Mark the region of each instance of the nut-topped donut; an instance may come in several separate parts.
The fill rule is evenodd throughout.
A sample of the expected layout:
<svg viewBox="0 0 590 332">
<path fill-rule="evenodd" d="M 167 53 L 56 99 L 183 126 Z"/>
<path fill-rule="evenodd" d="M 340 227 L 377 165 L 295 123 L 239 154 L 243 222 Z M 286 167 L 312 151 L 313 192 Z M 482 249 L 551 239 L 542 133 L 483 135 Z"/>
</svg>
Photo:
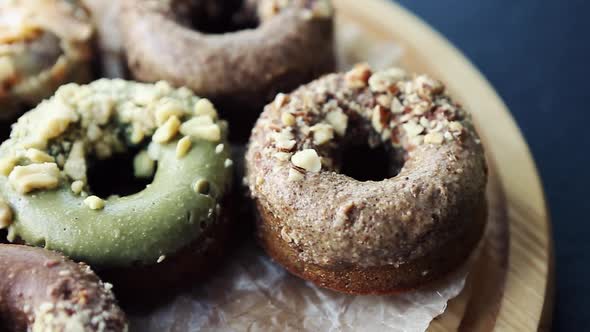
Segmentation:
<svg viewBox="0 0 590 332">
<path fill-rule="evenodd" d="M 2 274 L 0 281 L 0 325 L 2 331 L 67 332 L 120 332 L 127 331 L 127 322 L 124 314 L 118 306 L 111 290 L 112 285 L 102 282 L 86 264 L 73 262 L 54 252 L 38 248 L 16 245 L 0 244 L 0 270 Z"/>
<path fill-rule="evenodd" d="M 83 261 L 98 269 L 124 271 L 121 276 L 130 282 L 123 290 L 146 286 L 151 289 L 169 286 L 191 275 L 193 271 L 219 243 L 216 234 L 226 227 L 222 217 L 224 211 L 223 201 L 230 185 L 232 162 L 226 136 L 226 123 L 218 118 L 215 108 L 208 100 L 197 97 L 187 88 L 174 89 L 168 83 L 146 84 L 126 81 L 101 79 L 88 85 L 69 84 L 60 87 L 54 96 L 23 115 L 13 127 L 10 138 L 0 146 L 0 225 L 8 228 L 8 239 L 59 251 L 77 260 Z M 93 188 L 89 170 L 99 161 L 127 154 L 132 156 L 135 178 L 154 178 L 148 185 L 133 193 L 99 197 Z M 99 182 L 113 182 L 116 174 L 106 174 Z M 133 271 L 147 271 L 152 272 L 133 279 Z M 118 173 L 125 169 L 122 165 L 112 171 Z"/>
<path fill-rule="evenodd" d="M 373 73 L 367 65 L 358 65 L 345 74 L 330 74 L 298 89 L 289 95 L 280 94 L 265 109 L 253 130 L 246 156 L 246 179 L 259 214 L 258 231 L 262 244 L 270 255 L 290 271 L 321 286 L 348 293 L 390 293 L 412 288 L 443 276 L 464 262 L 480 238 L 486 219 L 485 189 L 487 172 L 483 150 L 468 114 L 446 94 L 441 83 L 425 75 L 409 78 L 403 70 L 394 68 Z M 358 144 L 384 147 L 393 161 L 390 165 L 391 176 L 381 181 L 359 181 L 340 173 L 344 148 Z"/>
<path fill-rule="evenodd" d="M 321 74 L 331 71 L 334 65 L 333 38 L 333 10 L 329 0 L 247 0 L 243 1 L 151 0 L 125 0 L 121 15 L 123 38 L 130 68 L 136 78 L 147 81 L 166 80 L 174 84 L 187 86 L 198 94 L 211 99 L 223 110 L 228 106 L 235 115 L 236 121 L 243 119 L 246 110 L 259 110 L 280 91 L 289 91 Z M 240 31 L 220 33 L 216 26 L 232 26 Z"/>
<path fill-rule="evenodd" d="M 68 82 L 84 82 L 90 80 L 93 30 L 87 11 L 75 2 L 66 0 L 6 0 L 0 2 L 0 118 L 10 117 L 25 106 L 34 106 L 44 98 L 49 97 L 61 85 Z"/>
</svg>

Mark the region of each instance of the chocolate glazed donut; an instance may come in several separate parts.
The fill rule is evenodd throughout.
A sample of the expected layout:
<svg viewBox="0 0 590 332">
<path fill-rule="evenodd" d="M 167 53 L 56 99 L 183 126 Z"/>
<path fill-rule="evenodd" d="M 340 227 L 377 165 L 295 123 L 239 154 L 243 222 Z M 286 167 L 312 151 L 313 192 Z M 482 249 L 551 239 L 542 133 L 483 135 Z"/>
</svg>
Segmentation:
<svg viewBox="0 0 590 332">
<path fill-rule="evenodd" d="M 130 70 L 136 79 L 147 81 L 166 80 L 178 86 L 182 85 L 190 88 L 196 93 L 212 100 L 230 121 L 242 124 L 249 132 L 250 126 L 244 125 L 244 118 L 255 119 L 259 110 L 279 92 L 290 91 L 296 87 L 332 70 L 334 66 L 333 37 L 333 10 L 328 0 L 291 0 L 287 1 L 265 0 L 231 1 L 161 0 L 124 0 L 121 14 L 122 32 Z M 219 26 L 230 26 L 240 31 L 220 33 Z"/>
<path fill-rule="evenodd" d="M 481 238 L 486 218 L 485 188 L 487 173 L 483 149 L 468 114 L 444 92 L 444 85 L 423 74 L 409 79 L 403 70 L 394 68 L 374 73 L 365 65 L 359 65 L 346 74 L 331 74 L 300 88 L 289 95 L 278 95 L 274 103 L 267 106 L 253 130 L 246 158 L 246 179 L 258 210 L 258 233 L 262 245 L 271 256 L 291 272 L 324 287 L 352 294 L 387 294 L 414 288 L 443 277 L 463 264 Z M 388 177 L 379 181 L 360 181 L 341 173 L 348 148 L 359 144 L 383 148 L 390 159 Z M 358 161 L 368 173 L 370 166 L 364 160 Z"/>
<path fill-rule="evenodd" d="M 51 331 L 59 332 L 88 331 L 116 332 L 128 330 L 125 315 L 117 305 L 109 284 L 102 283 L 87 265 L 75 263 L 54 252 L 37 248 L 15 245 L 0 244 L 0 270 L 2 274 L 0 281 L 0 328 L 4 331 Z"/>
</svg>

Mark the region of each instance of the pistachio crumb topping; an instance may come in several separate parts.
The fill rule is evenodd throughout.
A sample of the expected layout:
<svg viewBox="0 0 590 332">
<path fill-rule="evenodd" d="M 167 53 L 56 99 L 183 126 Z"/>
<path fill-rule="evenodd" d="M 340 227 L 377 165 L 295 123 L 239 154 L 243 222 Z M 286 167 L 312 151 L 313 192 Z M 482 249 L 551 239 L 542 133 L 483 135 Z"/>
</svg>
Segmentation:
<svg viewBox="0 0 590 332">
<path fill-rule="evenodd" d="M 162 126 L 159 127 L 153 135 L 152 140 L 157 143 L 166 143 L 173 139 L 176 136 L 181 125 L 181 121 L 179 119 L 177 115 L 171 115 Z"/>
<path fill-rule="evenodd" d="M 178 141 L 176 148 L 176 158 L 180 159 L 184 157 L 188 153 L 191 148 L 192 144 L 190 137 L 186 136 L 184 137 Z"/>
<path fill-rule="evenodd" d="M 77 195 L 81 193 L 84 187 L 84 182 L 80 180 L 75 180 L 77 181 L 72 182 L 71 187 L 71 191 L 75 194 Z"/>
<path fill-rule="evenodd" d="M 13 218 L 12 220 L 13 216 L 12 210 L 8 204 L 4 199 L 0 198 L 0 229 L 2 229 L 6 228 L 12 224 Z"/>
<path fill-rule="evenodd" d="M 41 189 L 52 189 L 57 187 L 59 182 L 59 169 L 56 163 L 44 163 L 40 164 L 32 164 L 24 166 L 17 166 L 9 173 L 9 182 L 16 191 L 22 194 L 25 194 L 34 190 Z"/>
<path fill-rule="evenodd" d="M 212 118 L 214 120 L 217 116 L 217 112 L 213 104 L 209 100 L 205 98 L 201 98 L 195 103 L 194 110 L 194 114 L 198 116 L 208 116 Z"/>
<path fill-rule="evenodd" d="M 84 204 L 88 206 L 90 209 L 95 210 L 99 210 L 103 209 L 105 205 L 105 201 L 99 197 L 93 195 L 84 199 Z"/>
</svg>

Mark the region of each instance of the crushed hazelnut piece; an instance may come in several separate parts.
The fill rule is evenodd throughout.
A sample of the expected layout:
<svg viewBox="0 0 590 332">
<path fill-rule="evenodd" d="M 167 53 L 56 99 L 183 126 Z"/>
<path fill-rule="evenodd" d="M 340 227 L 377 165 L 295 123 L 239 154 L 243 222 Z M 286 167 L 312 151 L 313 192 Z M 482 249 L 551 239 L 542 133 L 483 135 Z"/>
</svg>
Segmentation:
<svg viewBox="0 0 590 332">
<path fill-rule="evenodd" d="M 289 171 L 288 176 L 288 180 L 291 181 L 298 181 L 304 178 L 304 175 L 296 169 L 290 168 Z"/>
<path fill-rule="evenodd" d="M 31 148 L 26 150 L 25 155 L 26 158 L 35 163 L 52 162 L 54 161 L 54 158 L 45 152 L 34 148 Z"/>
<path fill-rule="evenodd" d="M 443 143 L 444 139 L 443 134 L 436 132 L 431 132 L 433 133 L 429 133 L 424 136 L 424 143 L 429 144 L 434 144 L 438 145 Z"/>
<path fill-rule="evenodd" d="M 90 196 L 85 199 L 84 199 L 83 203 L 91 209 L 94 210 L 99 210 L 103 209 L 105 205 L 105 201 L 102 199 L 98 197 L 93 195 L 94 196 Z"/>
<path fill-rule="evenodd" d="M 204 195 L 206 195 L 209 193 L 210 187 L 209 181 L 208 181 L 204 179 L 200 179 L 196 181 L 193 186 L 193 190 L 197 193 Z"/>
<path fill-rule="evenodd" d="M 179 159 L 185 157 L 188 152 L 191 148 L 192 144 L 192 142 L 189 136 L 185 136 L 178 141 L 176 148 L 176 158 Z"/>
<path fill-rule="evenodd" d="M 367 86 L 368 81 L 371 76 L 371 70 L 369 65 L 365 63 L 361 63 L 355 65 L 352 69 L 345 74 L 345 81 L 346 85 L 350 88 L 362 88 Z"/>
<path fill-rule="evenodd" d="M 371 91 L 376 92 L 386 92 L 390 90 L 390 88 L 398 82 L 403 80 L 406 76 L 406 72 L 399 68 L 391 68 L 384 71 L 377 72 L 370 77 L 368 81 Z"/>
<path fill-rule="evenodd" d="M 321 160 L 317 152 L 313 149 L 305 149 L 295 153 L 291 158 L 291 162 L 296 166 L 310 172 L 319 172 L 321 169 Z"/>
<path fill-rule="evenodd" d="M 394 97 L 390 108 L 393 114 L 399 114 L 403 112 L 404 108 L 402 104 L 399 100 L 399 99 Z"/>
<path fill-rule="evenodd" d="M 201 98 L 195 103 L 194 110 L 195 115 L 200 116 L 207 116 L 213 119 L 217 119 L 217 112 L 214 106 L 211 101 L 205 98 Z"/>
<path fill-rule="evenodd" d="M 221 130 L 219 125 L 215 124 L 209 116 L 198 116 L 187 121 L 183 123 L 180 127 L 180 132 L 184 135 L 215 142 L 221 140 Z"/>
<path fill-rule="evenodd" d="M 288 161 L 292 155 L 292 153 L 286 152 L 276 152 L 274 155 L 275 158 L 282 161 Z"/>
<path fill-rule="evenodd" d="M 275 145 L 278 149 L 291 150 L 295 146 L 296 142 L 295 140 L 294 140 L 281 139 L 276 141 Z"/>
<path fill-rule="evenodd" d="M 341 111 L 343 110 L 338 109 L 327 114 L 325 119 L 327 123 L 329 123 L 333 128 L 336 133 L 337 134 L 341 136 L 345 134 L 347 128 L 348 120 L 348 116 Z"/>
<path fill-rule="evenodd" d="M 58 186 L 59 180 L 59 169 L 56 163 L 43 163 L 41 164 L 32 164 L 25 166 L 16 166 L 9 175 L 9 181 L 13 188 L 20 193 L 24 194 L 37 189 L 52 189 Z"/>
<path fill-rule="evenodd" d="M 313 143 L 317 145 L 321 145 L 333 139 L 334 135 L 334 130 L 332 126 L 328 124 L 322 123 L 318 123 L 311 127 L 310 128 L 310 129 L 313 134 Z"/>
<path fill-rule="evenodd" d="M 278 109 L 288 103 L 290 99 L 289 95 L 287 95 L 283 93 L 278 93 L 275 98 L 273 102 L 274 107 L 277 109 Z"/>
<path fill-rule="evenodd" d="M 165 143 L 169 141 L 174 138 L 177 134 L 181 123 L 177 116 L 171 115 L 165 123 L 158 128 L 152 137 L 152 140 L 157 143 Z"/>
<path fill-rule="evenodd" d="M 7 228 L 12 223 L 13 219 L 13 215 L 12 210 L 8 204 L 5 200 L 0 198 L 0 229 Z"/>
<path fill-rule="evenodd" d="M 402 125 L 402 126 L 406 132 L 409 137 L 413 137 L 417 136 L 423 132 L 425 128 L 420 125 L 413 122 L 409 122 Z"/>
<path fill-rule="evenodd" d="M 71 187 L 70 187 L 72 192 L 77 195 L 81 193 L 83 189 L 84 185 L 84 182 L 79 180 L 75 180 L 77 181 L 72 182 Z"/>
<path fill-rule="evenodd" d="M 448 126 L 450 131 L 457 132 L 458 132 L 462 131 L 463 127 L 463 126 L 460 122 L 456 121 L 451 121 Z"/>
<path fill-rule="evenodd" d="M 291 126 L 295 125 L 296 121 L 295 122 L 295 117 L 291 114 L 287 112 L 283 112 L 281 115 L 281 122 L 286 126 Z"/>
<path fill-rule="evenodd" d="M 224 149 L 224 145 L 225 144 L 222 143 L 218 144 L 215 148 L 215 153 L 218 154 L 222 153 Z"/>
</svg>

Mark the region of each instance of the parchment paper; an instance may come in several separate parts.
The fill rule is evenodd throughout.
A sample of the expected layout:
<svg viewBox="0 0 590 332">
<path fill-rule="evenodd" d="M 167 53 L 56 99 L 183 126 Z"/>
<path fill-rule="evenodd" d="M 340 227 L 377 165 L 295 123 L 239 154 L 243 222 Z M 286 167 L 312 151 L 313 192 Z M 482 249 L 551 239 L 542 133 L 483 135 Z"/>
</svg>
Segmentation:
<svg viewBox="0 0 590 332">
<path fill-rule="evenodd" d="M 273 262 L 251 242 L 236 252 L 226 262 L 219 262 L 225 266 L 207 282 L 195 286 L 192 290 L 179 295 L 169 302 L 146 314 L 131 316 L 131 332 L 233 331 L 401 331 L 408 332 L 425 331 L 432 319 L 444 312 L 448 300 L 458 295 L 464 286 L 468 268 L 464 268 L 437 285 L 396 296 L 350 296 L 319 288 L 290 274 Z M 345 69 L 357 62 L 369 62 L 375 69 L 394 65 L 403 51 L 392 42 L 372 40 L 366 37 L 361 27 L 349 24 L 338 24 L 337 35 L 337 51 L 340 69 Z M 124 74 L 124 67 L 121 62 L 120 45 L 116 19 L 118 1 L 84 0 L 96 16 L 106 76 L 116 77 Z"/>
</svg>

